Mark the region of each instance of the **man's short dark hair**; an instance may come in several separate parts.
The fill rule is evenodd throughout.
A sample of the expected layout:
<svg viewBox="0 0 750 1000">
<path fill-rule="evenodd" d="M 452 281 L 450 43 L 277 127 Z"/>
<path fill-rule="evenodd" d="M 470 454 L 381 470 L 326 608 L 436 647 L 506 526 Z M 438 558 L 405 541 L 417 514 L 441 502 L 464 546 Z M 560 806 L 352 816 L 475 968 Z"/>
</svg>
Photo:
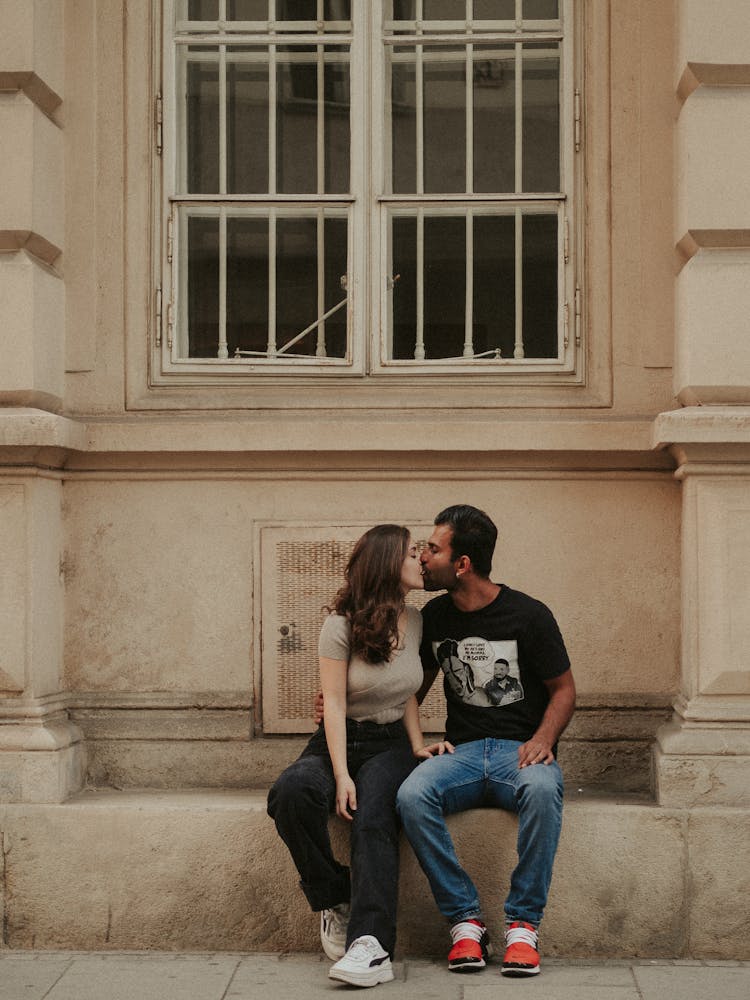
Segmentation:
<svg viewBox="0 0 750 1000">
<path fill-rule="evenodd" d="M 491 572 L 492 558 L 497 537 L 497 528 L 485 512 L 470 505 L 454 505 L 443 510 L 434 518 L 435 526 L 446 525 L 452 529 L 451 552 L 454 560 L 464 555 L 470 559 L 474 571 L 479 577 L 488 578 Z"/>
</svg>

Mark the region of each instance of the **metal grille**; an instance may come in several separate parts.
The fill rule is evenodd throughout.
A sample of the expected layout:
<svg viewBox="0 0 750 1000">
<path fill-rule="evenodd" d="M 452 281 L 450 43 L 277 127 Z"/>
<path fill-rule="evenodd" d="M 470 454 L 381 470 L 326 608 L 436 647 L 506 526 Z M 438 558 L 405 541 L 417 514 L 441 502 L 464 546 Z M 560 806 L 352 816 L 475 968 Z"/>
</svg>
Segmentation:
<svg viewBox="0 0 750 1000">
<path fill-rule="evenodd" d="M 318 655 L 318 639 L 326 605 L 330 604 L 343 579 L 344 569 L 354 543 L 365 528 L 355 526 L 328 528 L 297 528 L 267 527 L 261 531 L 261 632 L 262 638 L 261 663 L 263 726 L 265 732 L 305 733 L 314 729 L 311 717 L 312 701 L 319 686 Z M 443 730 L 445 714 L 442 686 L 438 680 L 422 707 L 422 725 L 425 732 Z M 411 605 L 421 608 L 432 595 L 414 591 L 406 601 Z M 415 539 L 424 538 L 429 532 L 426 527 L 413 529 Z"/>
</svg>

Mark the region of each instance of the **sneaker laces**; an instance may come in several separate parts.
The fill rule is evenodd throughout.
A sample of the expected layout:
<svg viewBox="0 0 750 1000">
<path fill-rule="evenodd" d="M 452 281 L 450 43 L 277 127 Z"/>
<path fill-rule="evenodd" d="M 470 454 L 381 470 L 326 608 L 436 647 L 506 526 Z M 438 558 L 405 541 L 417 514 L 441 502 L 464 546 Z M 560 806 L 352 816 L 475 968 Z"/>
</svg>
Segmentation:
<svg viewBox="0 0 750 1000">
<path fill-rule="evenodd" d="M 484 925 L 473 920 L 461 921 L 451 926 L 450 931 L 453 944 L 456 944 L 460 940 L 471 939 L 478 942 L 481 941 L 486 931 Z"/>
<path fill-rule="evenodd" d="M 370 935 L 366 935 L 358 938 L 353 942 L 347 951 L 346 958 L 357 961 L 369 959 L 378 956 L 383 950 L 376 938 Z"/>
<path fill-rule="evenodd" d="M 531 925 L 520 923 L 514 923 L 506 929 L 505 937 L 507 946 L 519 943 L 525 944 L 537 950 L 538 940 L 538 936 L 537 932 Z"/>
</svg>

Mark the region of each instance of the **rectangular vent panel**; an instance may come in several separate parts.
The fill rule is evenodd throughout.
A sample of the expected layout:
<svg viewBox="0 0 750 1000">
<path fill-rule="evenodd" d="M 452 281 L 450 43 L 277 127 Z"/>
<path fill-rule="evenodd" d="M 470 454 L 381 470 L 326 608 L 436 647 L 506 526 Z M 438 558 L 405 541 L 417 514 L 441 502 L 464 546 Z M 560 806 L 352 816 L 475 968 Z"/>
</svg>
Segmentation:
<svg viewBox="0 0 750 1000">
<path fill-rule="evenodd" d="M 320 629 L 329 605 L 343 581 L 343 573 L 354 543 L 368 526 L 274 526 L 262 527 L 260 533 L 261 683 L 263 731 L 267 733 L 308 733 L 315 728 L 311 718 L 313 697 L 319 686 L 318 655 L 317 649 Z M 438 677 L 421 709 L 422 728 L 426 732 L 443 732 L 445 718 L 445 705 L 441 681 Z M 433 595 L 415 591 L 408 596 L 407 603 L 421 608 Z M 411 526 L 413 537 L 422 542 L 432 532 L 432 525 Z"/>
</svg>

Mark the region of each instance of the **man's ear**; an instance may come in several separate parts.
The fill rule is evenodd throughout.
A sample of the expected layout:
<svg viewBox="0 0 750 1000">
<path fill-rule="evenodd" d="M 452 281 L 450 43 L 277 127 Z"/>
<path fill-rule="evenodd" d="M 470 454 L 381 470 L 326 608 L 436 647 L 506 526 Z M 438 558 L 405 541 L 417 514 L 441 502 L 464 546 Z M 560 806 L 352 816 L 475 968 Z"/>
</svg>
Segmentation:
<svg viewBox="0 0 750 1000">
<path fill-rule="evenodd" d="M 455 571 L 457 576 L 460 576 L 471 570 L 471 561 L 469 557 L 465 555 L 461 555 L 454 563 Z"/>
</svg>

